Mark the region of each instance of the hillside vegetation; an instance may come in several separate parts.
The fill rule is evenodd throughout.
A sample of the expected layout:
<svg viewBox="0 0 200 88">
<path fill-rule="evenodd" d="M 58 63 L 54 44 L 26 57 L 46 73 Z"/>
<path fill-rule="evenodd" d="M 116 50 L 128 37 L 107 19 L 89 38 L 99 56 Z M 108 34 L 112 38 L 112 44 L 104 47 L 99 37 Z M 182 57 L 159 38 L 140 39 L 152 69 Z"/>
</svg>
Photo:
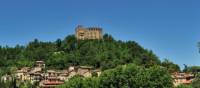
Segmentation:
<svg viewBox="0 0 200 88">
<path fill-rule="evenodd" d="M 170 61 L 166 59 L 162 62 L 159 59 L 152 51 L 144 48 L 134 41 L 127 41 L 115 40 L 111 35 L 105 34 L 101 40 L 77 40 L 74 35 L 70 35 L 63 39 L 58 39 L 53 42 L 44 42 L 37 39 L 31 42 L 24 46 L 17 45 L 14 47 L 0 47 L 0 77 L 6 74 L 11 75 L 18 69 L 22 67 L 34 67 L 34 62 L 37 60 L 41 60 L 45 61 L 46 65 L 46 69 L 54 69 L 59 70 L 66 69 L 70 66 L 92 66 L 96 69 L 101 69 L 103 74 L 98 77 L 84 78 L 79 76 L 75 76 L 63 85 L 59 86 L 61 88 L 173 88 L 173 82 L 170 73 L 179 72 L 180 70 L 179 66 Z M 0 85 L 2 85 L 6 88 L 7 87 L 12 87 L 16 85 L 16 81 L 14 79 L 9 82 L 0 82 Z M 29 84 L 25 84 L 25 88 L 34 88 L 35 85 Z"/>
<path fill-rule="evenodd" d="M 145 68 L 140 66 L 137 66 L 133 64 L 129 64 L 127 65 L 119 66 L 113 69 L 105 70 L 100 77 L 85 78 L 78 76 L 75 77 L 71 79 L 63 85 L 58 87 L 59 88 L 173 88 L 173 81 L 170 74 L 169 74 L 165 68 L 158 66 L 154 66 L 149 68 Z"/>
<path fill-rule="evenodd" d="M 134 63 L 138 65 L 144 65 L 147 67 L 154 65 L 160 65 L 161 63 L 157 56 L 151 51 L 143 48 L 139 44 L 134 41 L 120 41 L 114 40 L 112 36 L 107 34 L 105 34 L 102 40 L 83 40 L 77 41 L 74 35 L 70 35 L 68 36 L 64 39 L 63 40 L 59 39 L 54 42 L 43 42 L 36 39 L 25 46 L 22 46 L 18 45 L 14 47 L 0 47 L 0 67 L 18 67 L 16 68 L 27 66 L 33 66 L 35 61 L 38 60 L 42 60 L 46 62 L 47 66 L 47 68 L 60 69 L 64 69 L 72 65 L 74 66 L 79 65 L 86 65 L 93 66 L 96 68 L 100 68 L 103 70 L 116 67 L 116 66 L 125 64 L 130 63 Z"/>
</svg>

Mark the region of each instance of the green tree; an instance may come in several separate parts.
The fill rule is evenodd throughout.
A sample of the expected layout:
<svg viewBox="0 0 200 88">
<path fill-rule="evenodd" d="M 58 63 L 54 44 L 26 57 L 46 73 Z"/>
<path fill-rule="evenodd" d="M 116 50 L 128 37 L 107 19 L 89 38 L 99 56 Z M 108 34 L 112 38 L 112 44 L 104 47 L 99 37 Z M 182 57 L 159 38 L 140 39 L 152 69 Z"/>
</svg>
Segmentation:
<svg viewBox="0 0 200 88">
<path fill-rule="evenodd" d="M 197 74 L 194 81 L 193 81 L 191 85 L 192 85 L 193 88 L 200 88 L 200 74 Z"/>
<path fill-rule="evenodd" d="M 75 36 L 71 35 L 67 36 L 64 40 L 59 39 L 53 42 L 49 42 L 49 41 L 46 42 L 40 41 L 36 39 L 28 43 L 26 46 L 22 46 L 18 45 L 14 47 L 10 47 L 6 46 L 4 47 L 0 46 L 0 66 L 3 67 L 16 67 L 18 68 L 26 66 L 33 66 L 35 61 L 38 60 L 42 60 L 46 62 L 47 66 L 47 68 L 62 69 L 64 69 L 71 65 L 90 65 L 96 68 L 100 68 L 104 70 L 117 67 L 119 65 L 123 65 L 131 63 L 135 63 L 135 64 L 144 66 L 149 68 L 155 65 L 160 65 L 160 61 L 158 57 L 150 50 L 145 49 L 136 42 L 134 41 L 118 41 L 114 39 L 111 35 L 105 34 L 102 40 L 77 40 Z"/>
<path fill-rule="evenodd" d="M 167 59 L 165 59 L 162 63 L 161 65 L 164 67 L 166 67 L 169 72 L 172 73 L 176 72 L 180 72 L 180 67 L 176 64 L 175 64 Z"/>
<path fill-rule="evenodd" d="M 175 88 L 193 88 L 193 87 L 189 85 L 185 85 L 181 84 L 182 85 L 179 85 Z"/>
</svg>

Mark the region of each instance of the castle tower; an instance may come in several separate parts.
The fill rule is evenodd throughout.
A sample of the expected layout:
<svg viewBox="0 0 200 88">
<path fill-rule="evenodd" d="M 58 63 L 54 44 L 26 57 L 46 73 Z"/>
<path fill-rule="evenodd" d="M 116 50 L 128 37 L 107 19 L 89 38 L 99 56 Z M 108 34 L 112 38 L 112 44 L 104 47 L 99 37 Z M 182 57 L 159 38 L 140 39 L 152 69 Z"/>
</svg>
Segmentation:
<svg viewBox="0 0 200 88">
<path fill-rule="evenodd" d="M 102 39 L 103 38 L 102 29 L 103 28 L 96 27 L 92 27 L 84 28 L 83 26 L 79 25 L 80 26 L 76 27 L 76 38 L 79 40 L 94 39 Z"/>
</svg>

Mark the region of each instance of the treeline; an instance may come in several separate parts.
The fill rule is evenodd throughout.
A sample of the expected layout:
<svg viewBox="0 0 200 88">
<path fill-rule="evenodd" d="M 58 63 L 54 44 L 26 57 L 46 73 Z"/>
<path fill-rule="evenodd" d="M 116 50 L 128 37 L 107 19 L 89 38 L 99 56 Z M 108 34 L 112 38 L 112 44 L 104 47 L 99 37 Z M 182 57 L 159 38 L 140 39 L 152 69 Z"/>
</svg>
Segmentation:
<svg viewBox="0 0 200 88">
<path fill-rule="evenodd" d="M 125 64 L 130 63 L 134 63 L 138 65 L 144 65 L 147 67 L 155 65 L 159 65 L 162 63 L 161 62 L 158 58 L 152 51 L 145 49 L 142 47 L 137 43 L 133 41 L 118 41 L 114 39 L 111 35 L 105 34 L 102 40 L 83 40 L 77 41 L 74 35 L 70 35 L 65 38 L 64 40 L 58 39 L 54 42 L 43 42 L 36 39 L 25 46 L 22 46 L 18 45 L 14 47 L 0 47 L 0 67 L 15 67 L 17 68 L 27 66 L 34 66 L 34 62 L 37 60 L 42 60 L 46 62 L 47 66 L 47 68 L 62 69 L 64 69 L 72 65 L 88 65 L 93 66 L 96 68 L 107 69 L 116 67 L 116 66 Z"/>
</svg>

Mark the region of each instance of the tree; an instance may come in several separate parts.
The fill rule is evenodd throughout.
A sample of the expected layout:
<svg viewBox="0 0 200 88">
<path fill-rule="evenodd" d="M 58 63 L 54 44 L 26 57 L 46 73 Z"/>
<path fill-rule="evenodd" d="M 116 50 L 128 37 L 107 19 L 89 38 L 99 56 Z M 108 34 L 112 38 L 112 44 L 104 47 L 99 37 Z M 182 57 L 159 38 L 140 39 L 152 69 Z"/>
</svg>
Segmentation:
<svg viewBox="0 0 200 88">
<path fill-rule="evenodd" d="M 194 88 L 190 85 L 186 85 L 180 84 L 182 85 L 179 85 L 175 88 Z"/>
<path fill-rule="evenodd" d="M 194 74 L 196 74 L 200 72 L 200 66 L 186 66 L 183 71 L 186 72 L 190 72 Z"/>
<path fill-rule="evenodd" d="M 184 66 L 183 72 L 188 72 L 187 69 L 188 71 L 188 66 L 185 64 L 183 64 Z"/>
<path fill-rule="evenodd" d="M 77 40 L 75 36 L 71 35 L 67 36 L 64 40 L 58 39 L 56 41 L 52 42 L 47 41 L 47 42 L 40 41 L 36 39 L 30 42 L 25 46 L 22 46 L 18 45 L 14 47 L 10 47 L 6 46 L 4 47 L 0 47 L 0 59 L 0 66 L 3 67 L 16 67 L 18 68 L 26 66 L 33 66 L 35 61 L 38 60 L 42 60 L 46 62 L 47 69 L 48 68 L 60 69 L 64 69 L 66 68 L 70 65 L 88 65 L 105 70 L 117 67 L 119 65 L 123 65 L 127 64 L 132 63 L 142 66 L 144 65 L 148 68 L 161 63 L 159 59 L 151 50 L 147 50 L 145 49 L 136 42 L 134 41 L 118 41 L 114 39 L 111 35 L 105 34 L 104 39 L 100 40 Z M 142 58 L 146 58 L 145 60 Z"/>
<path fill-rule="evenodd" d="M 66 52 L 67 50 L 67 52 L 75 49 L 76 41 L 77 43 L 75 35 L 70 35 L 66 37 L 62 42 L 62 47 Z"/>
<path fill-rule="evenodd" d="M 193 88 L 200 88 L 200 74 L 197 74 L 194 81 L 193 81 L 191 85 L 192 85 Z"/>
<path fill-rule="evenodd" d="M 62 44 L 62 40 L 61 39 L 57 39 L 56 42 L 57 49 L 59 52 L 62 48 L 61 49 Z"/>
<path fill-rule="evenodd" d="M 167 59 L 166 59 L 162 62 L 162 66 L 167 68 L 167 69 L 170 73 L 179 72 L 180 72 L 180 67 L 176 64 L 175 64 Z"/>
<path fill-rule="evenodd" d="M 114 39 L 111 35 L 107 34 L 104 34 L 103 36 L 103 40 L 106 41 L 110 42 L 114 41 Z"/>
</svg>

